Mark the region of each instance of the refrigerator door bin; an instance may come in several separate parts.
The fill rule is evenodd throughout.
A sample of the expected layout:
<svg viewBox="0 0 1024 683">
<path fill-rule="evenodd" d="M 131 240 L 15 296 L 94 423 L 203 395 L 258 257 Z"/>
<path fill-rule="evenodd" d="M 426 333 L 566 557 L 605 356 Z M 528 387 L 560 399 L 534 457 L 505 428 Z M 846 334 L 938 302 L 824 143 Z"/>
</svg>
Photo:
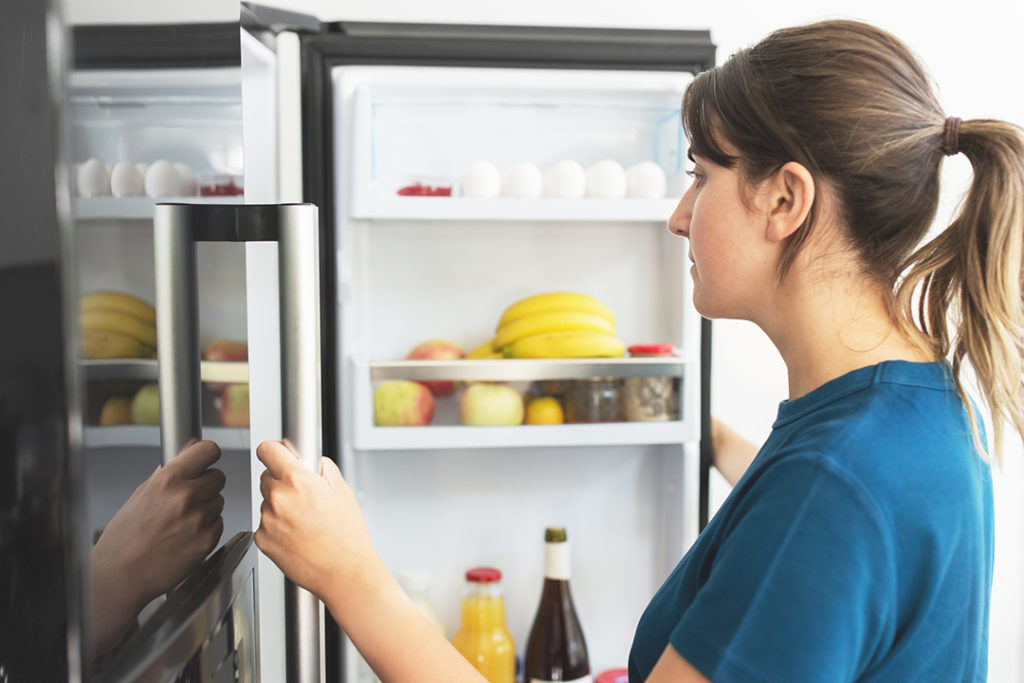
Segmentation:
<svg viewBox="0 0 1024 683">
<path fill-rule="evenodd" d="M 349 67 L 335 70 L 335 93 L 351 115 L 352 166 L 345 175 L 352 179 L 352 216 L 365 216 L 402 211 L 400 203 L 411 200 L 425 210 L 431 203 L 441 207 L 492 195 L 516 202 L 542 197 L 561 204 L 569 196 L 570 203 L 558 208 L 571 211 L 572 201 L 628 198 L 649 203 L 653 195 L 638 183 L 621 183 L 621 198 L 614 186 L 602 185 L 600 177 L 576 178 L 580 171 L 606 159 L 616 162 L 619 174 L 642 161 L 654 165 L 661 173 L 660 187 L 655 185 L 653 199 L 677 196 L 684 183 L 685 151 L 679 120 L 679 101 L 689 77 L 670 73 L 652 73 L 531 71 L 514 69 Z M 504 175 L 502 183 L 480 193 L 481 185 L 472 190 L 463 182 L 472 163 L 481 161 L 490 165 L 486 170 Z M 540 174 L 566 159 L 577 164 L 569 179 L 541 178 Z M 482 205 L 468 210 L 449 206 L 435 211 L 493 211 L 495 217 L 508 207 Z M 529 178 L 510 179 L 515 163 L 529 163 Z M 422 187 L 433 188 L 439 196 L 401 196 L 425 194 Z M 528 210 L 544 213 L 555 208 L 539 206 Z M 598 213 L 590 206 L 581 211 Z"/>
<path fill-rule="evenodd" d="M 82 197 L 142 197 L 199 196 L 203 177 L 212 174 L 226 174 L 235 180 L 241 195 L 242 152 L 241 87 L 237 68 L 203 69 L 201 78 L 191 69 L 155 69 L 146 71 L 143 78 L 129 71 L 77 71 L 71 78 L 70 116 L 72 123 L 72 156 L 76 195 Z M 96 178 L 85 176 L 79 167 L 90 159 L 98 160 L 106 169 L 95 168 Z M 180 166 L 160 173 L 146 174 L 150 167 L 160 159 Z M 135 165 L 137 175 L 129 169 L 120 177 L 114 172 L 119 161 Z M 93 183 L 106 175 L 106 191 Z"/>
<path fill-rule="evenodd" d="M 555 446 L 588 446 L 642 444 L 677 444 L 697 439 L 696 425 L 683 420 L 684 357 L 662 358 L 504 360 L 408 361 L 375 362 L 355 365 L 356 395 L 354 448 L 367 450 L 416 449 L 505 448 Z M 524 402 L 536 396 L 553 395 L 563 407 L 565 385 L 595 377 L 612 378 L 617 382 L 634 377 L 663 377 L 673 382 L 676 396 L 674 419 L 658 422 L 629 422 L 623 417 L 610 423 L 498 426 L 461 426 L 459 403 L 464 382 L 498 382 L 510 386 L 522 395 Z M 389 380 L 409 380 L 413 381 L 454 380 L 458 390 L 451 396 L 435 397 L 433 418 L 428 426 L 406 426 L 382 427 L 375 424 L 372 394 L 381 382 Z"/>
</svg>

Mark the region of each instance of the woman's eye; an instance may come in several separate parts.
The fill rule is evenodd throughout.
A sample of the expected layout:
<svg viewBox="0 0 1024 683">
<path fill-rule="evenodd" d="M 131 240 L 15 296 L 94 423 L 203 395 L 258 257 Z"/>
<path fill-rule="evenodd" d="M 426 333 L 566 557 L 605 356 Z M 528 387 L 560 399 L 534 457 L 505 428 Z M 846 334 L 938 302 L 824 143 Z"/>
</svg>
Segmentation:
<svg viewBox="0 0 1024 683">
<path fill-rule="evenodd" d="M 694 179 L 695 186 L 699 188 L 703 186 L 705 179 L 705 175 L 697 171 L 691 170 L 686 172 L 688 176 Z"/>
</svg>

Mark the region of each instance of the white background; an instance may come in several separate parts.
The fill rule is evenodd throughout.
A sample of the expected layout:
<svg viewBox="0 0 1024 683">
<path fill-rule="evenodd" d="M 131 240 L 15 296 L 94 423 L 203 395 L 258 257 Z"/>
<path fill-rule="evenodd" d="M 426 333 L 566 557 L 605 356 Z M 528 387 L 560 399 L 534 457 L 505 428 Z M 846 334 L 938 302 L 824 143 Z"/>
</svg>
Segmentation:
<svg viewBox="0 0 1024 683">
<path fill-rule="evenodd" d="M 1024 4 L 1016 0 L 978 0 L 968 3 L 900 3 L 889 0 L 834 1 L 800 0 L 686 3 L 667 0 L 520 0 L 502 3 L 480 0 L 266 0 L 263 3 L 312 14 L 325 19 L 622 27 L 710 29 L 720 61 L 775 28 L 825 18 L 845 17 L 869 21 L 900 36 L 922 59 L 939 85 L 939 96 L 948 114 L 969 118 L 998 118 L 1024 125 L 1024 98 L 1021 94 L 1019 34 L 1024 22 Z M 757 443 L 767 436 L 779 401 L 786 397 L 785 369 L 766 337 L 751 324 L 728 321 L 715 322 L 712 412 Z M 997 542 L 990 639 L 990 682 L 1024 681 L 1019 645 L 1022 641 L 1024 555 L 1021 540 L 1024 511 L 1024 449 L 1019 439 L 1011 439 L 1004 451 L 1004 466 L 996 472 Z M 177 0 L 170 2 L 127 0 L 65 0 L 64 17 L 70 23 L 128 23 L 234 21 L 238 16 L 238 5 L 228 0 Z M 970 171 L 962 157 L 951 161 L 944 175 L 945 196 L 940 218 L 947 217 Z M 725 486 L 719 481 L 715 491 L 721 496 Z"/>
</svg>

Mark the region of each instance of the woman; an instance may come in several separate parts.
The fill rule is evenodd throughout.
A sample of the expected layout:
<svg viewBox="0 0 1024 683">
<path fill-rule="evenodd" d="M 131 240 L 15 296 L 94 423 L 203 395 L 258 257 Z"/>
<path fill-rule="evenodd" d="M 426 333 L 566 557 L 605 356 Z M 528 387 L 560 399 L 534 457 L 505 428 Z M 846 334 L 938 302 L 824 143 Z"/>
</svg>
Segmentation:
<svg viewBox="0 0 1024 683">
<path fill-rule="evenodd" d="M 991 483 L 981 418 L 964 391 L 963 364 L 969 362 L 992 418 L 997 453 L 1006 425 L 1024 435 L 1022 252 L 1024 248 L 1024 143 L 1019 129 L 1000 122 L 949 118 L 940 110 L 924 71 L 902 43 L 878 29 L 856 22 L 834 21 L 779 31 L 694 80 L 683 100 L 683 125 L 690 141 L 694 180 L 668 224 L 673 233 L 689 239 L 695 306 L 703 316 L 752 320 L 772 339 L 788 367 L 789 399 L 781 404 L 772 433 L 723 506 L 654 598 L 638 624 L 630 659 L 631 681 L 749 680 L 838 681 L 984 680 L 993 549 Z M 281 444 L 265 443 L 258 452 L 268 469 L 263 479 L 264 511 L 256 542 L 293 580 L 317 593 L 383 680 L 477 680 L 472 669 L 420 618 L 377 557 L 351 492 L 332 463 L 324 461 L 321 478 L 301 470 Z M 942 159 L 961 152 L 973 163 L 974 182 L 954 224 L 920 247 L 936 213 Z M 397 629 L 412 647 L 400 654 L 386 648 Z"/>
</svg>

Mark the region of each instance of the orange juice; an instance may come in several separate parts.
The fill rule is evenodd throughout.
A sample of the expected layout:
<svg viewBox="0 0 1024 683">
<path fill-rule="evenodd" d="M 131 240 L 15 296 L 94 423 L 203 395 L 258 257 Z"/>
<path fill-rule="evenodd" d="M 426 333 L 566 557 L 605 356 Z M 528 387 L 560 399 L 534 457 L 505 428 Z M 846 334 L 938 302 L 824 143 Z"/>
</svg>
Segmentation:
<svg viewBox="0 0 1024 683">
<path fill-rule="evenodd" d="M 457 650 L 491 683 L 515 683 L 515 645 L 505 623 L 505 606 L 500 584 L 501 571 L 491 568 L 475 568 L 466 572 L 466 588 L 462 604 L 461 624 L 452 641 Z"/>
</svg>

